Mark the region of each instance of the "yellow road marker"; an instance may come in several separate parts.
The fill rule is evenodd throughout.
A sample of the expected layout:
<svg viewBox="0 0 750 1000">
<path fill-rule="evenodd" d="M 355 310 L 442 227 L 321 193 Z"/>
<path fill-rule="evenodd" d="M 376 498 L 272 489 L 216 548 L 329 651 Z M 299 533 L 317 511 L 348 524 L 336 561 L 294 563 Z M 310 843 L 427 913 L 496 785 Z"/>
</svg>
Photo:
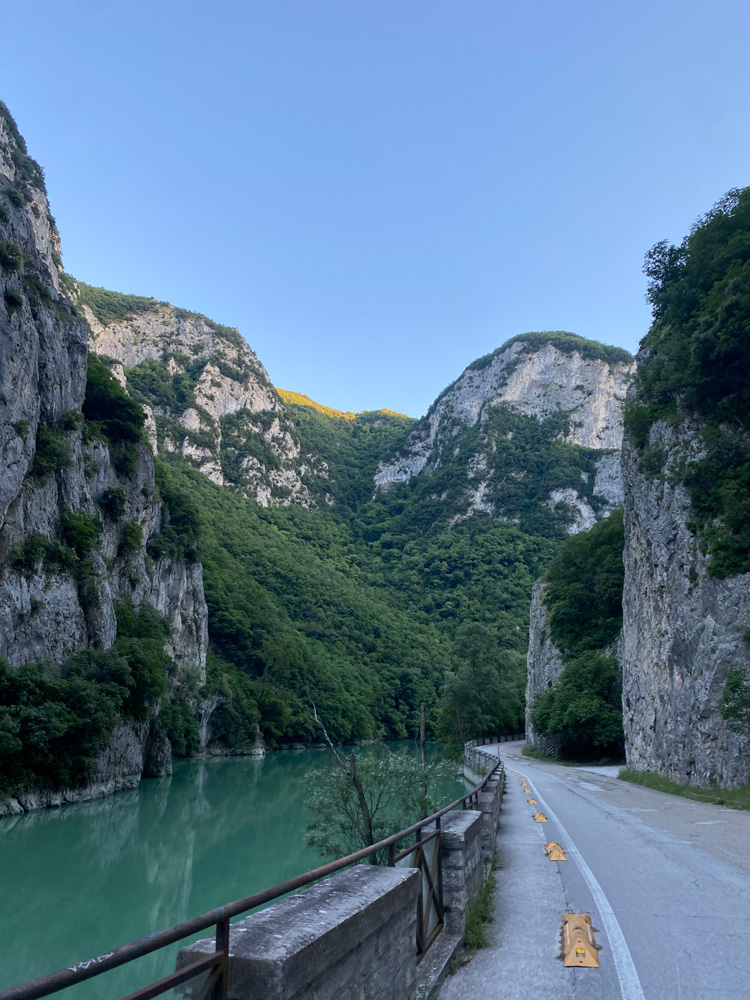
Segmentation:
<svg viewBox="0 0 750 1000">
<path fill-rule="evenodd" d="M 527 803 L 530 804 L 538 804 L 538 802 L 535 798 L 531 797 L 532 798 L 527 799 Z"/>
<path fill-rule="evenodd" d="M 563 923 L 561 936 L 564 965 L 568 967 L 576 967 L 599 968 L 598 951 L 599 947 L 596 943 L 590 916 L 586 914 L 577 914 L 565 913 L 563 917 Z"/>
<path fill-rule="evenodd" d="M 555 842 L 549 842 L 544 845 L 545 853 L 550 861 L 568 861 L 567 856 L 561 846 Z"/>
<path fill-rule="evenodd" d="M 532 817 L 535 822 L 541 823 L 545 823 L 548 821 L 546 816 L 542 812 L 537 812 Z"/>
</svg>

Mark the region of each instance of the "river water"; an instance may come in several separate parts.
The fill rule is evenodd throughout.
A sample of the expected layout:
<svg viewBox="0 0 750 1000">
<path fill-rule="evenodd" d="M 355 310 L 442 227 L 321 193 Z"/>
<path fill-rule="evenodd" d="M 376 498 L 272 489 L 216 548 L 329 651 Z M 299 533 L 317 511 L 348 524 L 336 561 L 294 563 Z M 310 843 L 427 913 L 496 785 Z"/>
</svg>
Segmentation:
<svg viewBox="0 0 750 1000">
<path fill-rule="evenodd" d="M 270 753 L 263 759 L 240 757 L 176 761 L 172 778 L 143 780 L 138 789 L 99 800 L 0 819 L 0 988 L 81 962 L 325 863 L 318 853 L 304 843 L 306 793 L 313 774 L 330 761 L 328 750 Z M 177 945 L 56 995 L 67 1000 L 115 1000 L 173 971 Z M 458 779 L 445 782 L 445 804 L 463 794 L 464 786 Z"/>
</svg>

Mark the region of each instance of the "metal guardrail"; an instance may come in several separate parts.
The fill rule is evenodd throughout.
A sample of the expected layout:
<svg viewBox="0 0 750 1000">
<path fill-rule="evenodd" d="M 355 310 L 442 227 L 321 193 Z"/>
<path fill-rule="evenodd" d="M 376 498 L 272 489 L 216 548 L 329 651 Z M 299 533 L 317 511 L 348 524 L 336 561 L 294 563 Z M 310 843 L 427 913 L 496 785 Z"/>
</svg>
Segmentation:
<svg viewBox="0 0 750 1000">
<path fill-rule="evenodd" d="M 37 1000 L 126 964 L 213 927 L 215 931 L 215 949 L 213 953 L 127 996 L 124 1000 L 150 1000 L 199 975 L 209 973 L 196 1000 L 227 1000 L 230 919 L 368 859 L 382 851 L 387 852 L 387 863 L 390 867 L 413 853 L 416 867 L 422 871 L 422 893 L 418 913 L 416 950 L 418 962 L 443 928 L 443 896 L 440 854 L 441 818 L 455 808 L 470 809 L 478 805 L 478 796 L 503 765 L 498 755 L 493 768 L 473 790 L 430 816 L 373 845 L 330 863 L 166 929 L 93 958 L 78 962 L 67 968 L 0 991 L 0 1000 Z M 416 841 L 406 849 L 396 852 L 396 845 L 413 835 Z M 434 848 L 426 849 L 434 841 Z"/>
</svg>

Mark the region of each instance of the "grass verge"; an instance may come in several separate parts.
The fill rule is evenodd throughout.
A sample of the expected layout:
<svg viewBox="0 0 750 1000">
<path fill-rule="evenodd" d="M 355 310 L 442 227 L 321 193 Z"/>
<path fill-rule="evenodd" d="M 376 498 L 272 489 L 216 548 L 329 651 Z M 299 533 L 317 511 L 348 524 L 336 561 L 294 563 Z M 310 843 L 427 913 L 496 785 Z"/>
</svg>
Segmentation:
<svg viewBox="0 0 750 1000">
<path fill-rule="evenodd" d="M 619 775 L 620 779 L 667 793 L 706 803 L 726 806 L 730 808 L 742 810 L 750 810 L 750 784 L 736 789 L 721 789 L 715 786 L 708 788 L 699 788 L 687 785 L 683 785 L 651 772 L 644 772 L 623 768 Z"/>
<path fill-rule="evenodd" d="M 556 763 L 563 763 L 557 757 L 528 746 L 524 746 L 521 751 L 523 756 L 529 757 L 544 761 Z"/>
<path fill-rule="evenodd" d="M 468 906 L 467 913 L 464 943 L 466 949 L 474 950 L 486 947 L 487 943 L 487 924 L 492 918 L 492 899 L 496 884 L 495 874 L 491 871 L 480 893 Z"/>
<path fill-rule="evenodd" d="M 604 758 L 592 760 L 580 760 L 568 759 L 549 754 L 527 746 L 521 749 L 524 756 L 563 766 L 574 767 L 597 766 L 620 766 L 624 767 L 624 760 L 619 760 L 612 758 Z"/>
</svg>

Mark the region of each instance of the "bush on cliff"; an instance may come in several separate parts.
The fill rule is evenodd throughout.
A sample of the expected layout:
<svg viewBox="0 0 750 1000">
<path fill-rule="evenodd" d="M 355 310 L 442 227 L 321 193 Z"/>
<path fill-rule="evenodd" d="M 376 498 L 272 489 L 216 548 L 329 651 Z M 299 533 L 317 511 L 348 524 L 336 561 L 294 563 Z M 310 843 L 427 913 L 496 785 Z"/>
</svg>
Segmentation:
<svg viewBox="0 0 750 1000">
<path fill-rule="evenodd" d="M 649 278 L 649 295 L 655 320 L 641 345 L 644 352 L 637 374 L 635 398 L 626 409 L 626 428 L 640 455 L 641 470 L 651 475 L 667 475 L 686 486 L 695 512 L 689 527 L 697 532 L 703 549 L 711 555 L 707 572 L 720 577 L 750 571 L 750 378 L 750 188 L 729 191 L 691 230 L 678 247 L 662 240 L 646 256 L 645 272 Z M 666 471 L 649 443 L 650 427 L 659 418 L 674 422 L 691 415 L 699 420 L 704 457 L 671 462 Z"/>
<path fill-rule="evenodd" d="M 129 396 L 103 363 L 95 354 L 89 352 L 88 359 L 86 391 L 82 410 L 87 422 L 87 435 L 104 437 L 109 445 L 115 467 L 120 474 L 129 476 L 134 473 L 139 444 L 143 437 L 144 413 L 140 405 Z"/>
<path fill-rule="evenodd" d="M 158 698 L 165 693 L 171 662 L 163 650 L 167 624 L 154 608 L 144 603 L 137 610 L 127 603 L 117 608 L 118 636 L 110 650 L 87 649 L 70 656 L 60 668 L 49 664 L 28 664 L 14 669 L 0 658 L 0 791 L 10 793 L 23 788 L 57 788 L 81 786 L 92 777 L 96 756 L 104 750 L 116 725 L 129 719 L 147 720 Z M 195 723 L 176 712 L 168 713 L 164 723 L 179 742 L 193 732 Z"/>
</svg>

